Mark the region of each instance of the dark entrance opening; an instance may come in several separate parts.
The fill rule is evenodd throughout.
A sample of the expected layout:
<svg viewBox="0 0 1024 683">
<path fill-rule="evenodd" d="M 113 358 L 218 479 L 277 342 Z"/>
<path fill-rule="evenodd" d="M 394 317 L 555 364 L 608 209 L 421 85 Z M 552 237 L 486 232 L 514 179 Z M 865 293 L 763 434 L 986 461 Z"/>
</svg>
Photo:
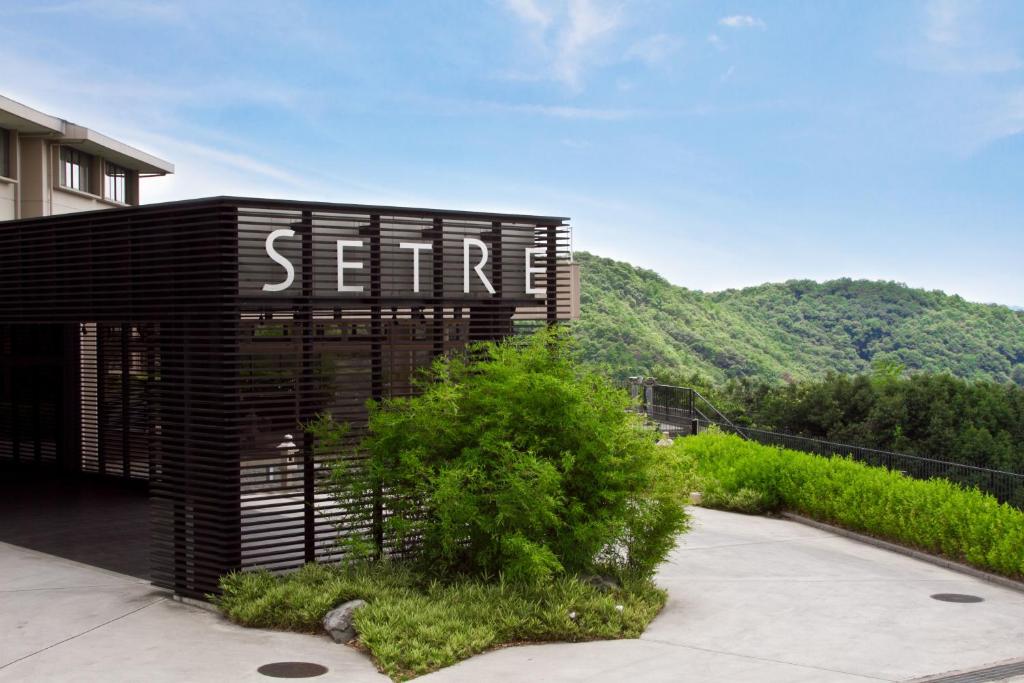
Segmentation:
<svg viewBox="0 0 1024 683">
<path fill-rule="evenodd" d="M 145 579 L 149 579 L 149 512 L 146 482 L 122 481 L 3 465 L 0 471 L 0 541 Z"/>
<path fill-rule="evenodd" d="M 0 326 L 0 541 L 143 578 L 149 578 L 149 514 L 145 443 L 130 416 L 144 400 L 145 367 L 132 375 L 132 361 L 142 357 L 130 334 L 125 340 L 120 326 L 88 324 L 9 324 Z"/>
</svg>

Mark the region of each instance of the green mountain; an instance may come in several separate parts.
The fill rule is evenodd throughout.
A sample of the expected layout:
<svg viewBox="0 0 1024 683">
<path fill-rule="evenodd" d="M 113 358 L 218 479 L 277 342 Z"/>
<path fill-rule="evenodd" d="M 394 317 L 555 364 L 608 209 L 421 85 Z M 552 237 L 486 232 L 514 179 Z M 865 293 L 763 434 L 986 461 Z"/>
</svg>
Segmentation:
<svg viewBox="0 0 1024 683">
<path fill-rule="evenodd" d="M 581 319 L 574 326 L 585 359 L 606 365 L 618 375 L 662 372 L 673 375 L 697 372 L 713 380 L 753 377 L 783 381 L 818 378 L 830 371 L 854 373 L 868 369 L 874 361 L 899 362 L 911 370 L 946 372 L 968 379 L 987 379 L 1024 385 L 1024 313 L 999 305 L 969 303 L 958 296 L 912 288 L 899 283 L 844 279 L 820 283 L 803 279 L 711 294 L 672 285 L 657 273 L 584 252 L 576 252 L 581 272 Z"/>
</svg>

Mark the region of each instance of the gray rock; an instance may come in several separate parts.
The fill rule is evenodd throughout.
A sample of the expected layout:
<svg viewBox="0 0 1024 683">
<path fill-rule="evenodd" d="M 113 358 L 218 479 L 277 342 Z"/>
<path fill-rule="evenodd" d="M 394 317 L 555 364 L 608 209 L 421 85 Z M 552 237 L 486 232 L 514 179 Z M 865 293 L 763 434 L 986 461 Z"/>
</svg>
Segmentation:
<svg viewBox="0 0 1024 683">
<path fill-rule="evenodd" d="M 345 643 L 355 638 L 356 632 L 353 620 L 355 611 L 367 603 L 359 598 L 344 603 L 328 612 L 322 620 L 323 627 L 336 643 Z"/>
<path fill-rule="evenodd" d="M 618 581 L 611 577 L 605 576 L 592 575 L 588 576 L 582 577 L 582 581 L 604 592 L 611 592 L 620 588 L 620 585 Z"/>
</svg>

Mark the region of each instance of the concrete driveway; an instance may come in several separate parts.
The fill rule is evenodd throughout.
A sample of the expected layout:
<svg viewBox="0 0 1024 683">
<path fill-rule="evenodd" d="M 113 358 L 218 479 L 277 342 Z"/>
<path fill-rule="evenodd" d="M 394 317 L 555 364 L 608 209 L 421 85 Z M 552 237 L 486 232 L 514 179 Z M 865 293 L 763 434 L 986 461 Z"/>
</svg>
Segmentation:
<svg viewBox="0 0 1024 683">
<path fill-rule="evenodd" d="M 513 647 L 484 654 L 419 680 L 430 681 L 833 681 L 906 680 L 947 671 L 972 669 L 1024 656 L 1024 594 L 794 522 L 695 509 L 696 524 L 658 577 L 671 596 L 665 609 L 640 640 Z M 238 628 L 206 610 L 176 603 L 141 580 L 10 545 L 0 543 L 0 681 L 268 681 L 255 668 L 274 661 L 309 661 L 327 666 L 330 672 L 315 680 L 385 681 L 365 655 L 320 637 Z M 932 600 L 935 593 L 966 593 L 984 598 L 983 602 L 963 604 Z"/>
<path fill-rule="evenodd" d="M 949 671 L 971 669 L 1024 657 L 1024 594 L 798 523 L 694 508 L 695 524 L 659 574 L 659 583 L 670 591 L 667 606 L 639 640 L 530 646 L 504 649 L 482 655 L 418 680 L 432 683 L 492 680 L 515 681 L 694 681 L 805 682 L 901 681 Z M 929 596 L 939 593 L 961 593 L 982 596 L 984 602 L 966 604 L 935 601 Z"/>
<path fill-rule="evenodd" d="M 332 679 L 357 682 L 386 682 L 390 680 L 377 672 L 369 657 L 349 647 L 336 645 L 328 638 L 241 628 L 209 611 L 173 601 L 166 592 L 156 590 L 146 581 L 0 542 L 0 682 L 172 682 L 271 681 L 255 670 L 262 664 L 281 661 L 317 662 L 329 668 L 329 674 L 316 680 Z"/>
</svg>

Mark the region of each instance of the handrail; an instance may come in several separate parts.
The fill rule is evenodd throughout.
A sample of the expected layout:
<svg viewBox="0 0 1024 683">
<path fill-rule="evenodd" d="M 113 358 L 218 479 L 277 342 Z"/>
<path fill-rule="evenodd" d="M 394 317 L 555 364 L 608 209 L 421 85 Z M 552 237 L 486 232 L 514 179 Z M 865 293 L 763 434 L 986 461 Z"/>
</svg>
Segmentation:
<svg viewBox="0 0 1024 683">
<path fill-rule="evenodd" d="M 699 398 L 709 407 L 729 426 L 739 435 L 744 438 L 747 438 L 746 434 L 722 413 L 707 399 L 695 389 L 691 388 L 688 390 L 695 396 Z"/>
<path fill-rule="evenodd" d="M 653 378 L 631 377 L 621 384 L 641 399 L 641 409 L 649 415 L 656 406 L 653 401 L 653 389 L 672 390 L 683 393 L 689 396 L 688 406 L 684 409 L 692 415 L 698 415 L 705 420 L 722 422 L 742 438 L 747 438 L 744 430 L 735 424 L 705 397 L 693 388 L 680 386 L 654 383 Z M 719 419 L 713 420 L 702 411 L 697 409 L 695 399 L 699 399 Z M 651 392 L 649 401 L 645 390 L 649 389 Z"/>
<path fill-rule="evenodd" d="M 880 456 L 893 456 L 903 459 L 936 465 L 942 465 L 954 467 L 958 469 L 974 471 L 980 473 L 1005 475 L 1024 480 L 1024 473 L 988 468 L 980 466 L 900 452 L 884 450 L 870 447 L 831 441 L 806 436 L 753 428 L 746 429 L 751 433 L 809 442 L 832 449 L 837 454 L 844 450 L 860 452 Z M 710 425 L 718 425 L 714 420 L 704 420 Z"/>
<path fill-rule="evenodd" d="M 748 427 L 740 428 L 719 410 L 697 390 L 689 387 L 661 384 L 648 385 L 666 389 L 673 389 L 689 393 L 698 398 L 721 419 L 717 421 L 692 405 L 690 409 L 697 418 L 711 424 L 728 427 L 748 439 L 747 432 L 807 441 L 826 446 L 848 449 L 854 449 L 879 455 L 894 456 L 935 464 L 948 465 L 987 473 L 992 472 L 1020 477 L 1024 477 L 1024 472 L 1015 472 L 1000 470 L 924 456 L 881 449 L 842 442 L 824 440 L 820 438 Z"/>
<path fill-rule="evenodd" d="M 811 437 L 746 427 L 740 428 L 694 388 L 657 384 L 650 379 L 631 378 L 631 383 L 644 391 L 639 410 L 667 425 L 678 425 L 679 431 L 694 432 L 713 425 L 729 430 L 746 440 L 824 455 L 839 455 L 869 462 L 877 462 L 890 469 L 897 469 L 912 477 L 925 479 L 938 476 L 966 485 L 976 485 L 999 499 L 1024 510 L 1024 473 L 1003 471 L 962 463 L 838 442 L 833 442 Z M 970 477 L 982 477 L 981 482 Z"/>
</svg>

